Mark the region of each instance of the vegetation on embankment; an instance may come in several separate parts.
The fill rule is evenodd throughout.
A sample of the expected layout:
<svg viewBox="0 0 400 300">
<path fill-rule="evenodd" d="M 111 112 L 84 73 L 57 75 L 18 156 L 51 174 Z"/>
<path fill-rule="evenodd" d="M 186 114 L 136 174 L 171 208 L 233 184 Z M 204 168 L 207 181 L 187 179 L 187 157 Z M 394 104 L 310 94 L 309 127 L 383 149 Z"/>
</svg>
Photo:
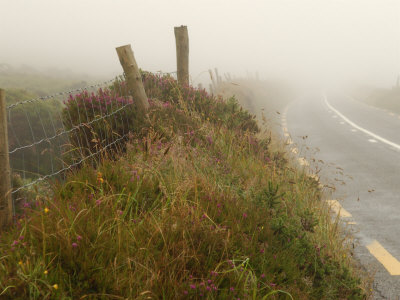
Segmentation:
<svg viewBox="0 0 400 300">
<path fill-rule="evenodd" d="M 0 295 L 10 299 L 272 299 L 364 299 L 366 294 L 338 228 L 338 224 L 332 221 L 327 208 L 322 202 L 318 183 L 290 164 L 288 156 L 278 142 L 264 136 L 252 116 L 241 108 L 234 98 L 222 100 L 190 87 L 180 88 L 172 78 L 144 74 L 147 93 L 152 99 L 148 120 L 133 132 L 120 157 L 112 161 L 104 157 L 96 168 L 88 165 L 70 174 L 66 182 L 53 185 L 49 193 L 38 193 L 35 198 L 27 198 L 13 227 L 0 235 Z"/>
</svg>

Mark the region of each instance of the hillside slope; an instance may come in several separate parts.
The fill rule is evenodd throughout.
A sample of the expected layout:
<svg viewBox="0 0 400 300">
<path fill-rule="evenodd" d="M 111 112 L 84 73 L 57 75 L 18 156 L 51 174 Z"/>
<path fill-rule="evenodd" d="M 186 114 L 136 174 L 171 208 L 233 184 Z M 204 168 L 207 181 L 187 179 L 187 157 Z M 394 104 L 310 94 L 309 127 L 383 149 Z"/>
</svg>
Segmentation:
<svg viewBox="0 0 400 300">
<path fill-rule="evenodd" d="M 49 191 L 26 197 L 14 226 L 0 236 L 0 296 L 10 299 L 276 299 L 366 299 L 366 291 L 338 229 L 337 223 L 332 221 L 327 208 L 321 201 L 321 193 L 317 182 L 292 165 L 281 143 L 262 133 L 253 116 L 241 108 L 234 98 L 223 99 L 210 96 L 205 91 L 179 87 L 173 79 L 145 74 L 147 95 L 152 98 L 149 116 L 132 135 L 118 158 L 111 160 L 105 154 L 100 164 L 89 164 L 70 174 L 65 183 L 54 183 Z"/>
</svg>

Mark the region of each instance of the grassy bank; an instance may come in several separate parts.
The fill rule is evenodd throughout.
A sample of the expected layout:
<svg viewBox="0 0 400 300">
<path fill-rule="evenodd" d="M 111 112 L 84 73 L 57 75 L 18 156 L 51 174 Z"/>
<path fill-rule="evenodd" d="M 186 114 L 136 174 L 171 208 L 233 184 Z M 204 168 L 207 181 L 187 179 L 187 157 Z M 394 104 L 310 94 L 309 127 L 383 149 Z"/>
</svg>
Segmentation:
<svg viewBox="0 0 400 300">
<path fill-rule="evenodd" d="M 234 98 L 224 100 L 191 88 L 179 88 L 174 80 L 168 77 L 158 77 L 148 74 L 145 81 L 147 92 L 152 99 L 148 120 L 135 130 L 119 158 L 112 161 L 105 155 L 96 167 L 88 165 L 71 173 L 66 183 L 54 183 L 48 193 L 38 193 L 35 198 L 27 197 L 13 228 L 0 235 L 0 297 L 15 299 L 365 299 L 366 293 L 336 223 L 332 221 L 327 208 L 321 201 L 321 191 L 316 182 L 290 163 L 290 158 L 281 144 L 263 133 L 252 116 L 241 108 Z"/>
</svg>

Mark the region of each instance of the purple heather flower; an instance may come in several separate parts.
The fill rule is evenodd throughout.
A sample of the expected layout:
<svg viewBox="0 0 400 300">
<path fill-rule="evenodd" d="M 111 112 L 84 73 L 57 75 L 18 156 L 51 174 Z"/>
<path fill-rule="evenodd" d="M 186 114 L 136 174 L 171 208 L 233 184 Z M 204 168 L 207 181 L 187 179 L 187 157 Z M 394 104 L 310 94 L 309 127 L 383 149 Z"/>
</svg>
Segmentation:
<svg viewBox="0 0 400 300">
<path fill-rule="evenodd" d="M 78 235 L 77 236 L 77 241 L 81 241 L 82 240 L 82 236 Z"/>
<path fill-rule="evenodd" d="M 74 243 L 73 241 L 72 246 L 74 248 L 78 247 L 78 245 L 75 241 Z"/>
<path fill-rule="evenodd" d="M 190 287 L 192 289 L 196 289 L 196 285 L 195 284 L 191 284 Z"/>
</svg>

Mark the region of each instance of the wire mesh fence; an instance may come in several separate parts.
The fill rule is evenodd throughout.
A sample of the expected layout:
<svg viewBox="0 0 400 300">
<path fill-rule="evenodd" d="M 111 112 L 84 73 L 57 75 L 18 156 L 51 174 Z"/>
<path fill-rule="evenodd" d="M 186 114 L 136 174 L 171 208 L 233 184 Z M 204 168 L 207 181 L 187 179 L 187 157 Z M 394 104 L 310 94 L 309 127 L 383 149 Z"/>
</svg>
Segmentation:
<svg viewBox="0 0 400 300">
<path fill-rule="evenodd" d="M 9 139 L 9 153 L 12 176 L 12 192 L 14 200 L 18 200 L 18 194 L 21 190 L 25 190 L 39 182 L 43 182 L 50 178 L 63 179 L 67 171 L 90 159 L 98 159 L 99 155 L 111 149 L 116 149 L 121 141 L 128 138 L 129 128 L 129 115 L 133 108 L 133 101 L 125 87 L 123 78 L 116 78 L 83 88 L 28 100 L 12 103 L 6 107 Z"/>
<path fill-rule="evenodd" d="M 84 162 L 97 163 L 104 155 L 111 157 L 120 150 L 124 150 L 124 144 L 132 133 L 136 130 L 134 102 L 126 85 L 124 75 L 109 80 L 85 87 L 55 94 L 48 96 L 10 103 L 6 107 L 9 143 L 9 153 L 12 178 L 12 189 L 14 213 L 17 202 L 23 199 L 23 193 L 33 188 L 38 188 L 37 183 L 45 183 L 49 180 L 64 180 L 67 172 L 79 166 Z M 154 74 L 142 72 L 143 83 L 148 97 L 155 98 L 162 97 L 163 85 L 170 82 L 164 78 L 176 79 L 176 72 L 167 73 L 161 72 Z"/>
</svg>

